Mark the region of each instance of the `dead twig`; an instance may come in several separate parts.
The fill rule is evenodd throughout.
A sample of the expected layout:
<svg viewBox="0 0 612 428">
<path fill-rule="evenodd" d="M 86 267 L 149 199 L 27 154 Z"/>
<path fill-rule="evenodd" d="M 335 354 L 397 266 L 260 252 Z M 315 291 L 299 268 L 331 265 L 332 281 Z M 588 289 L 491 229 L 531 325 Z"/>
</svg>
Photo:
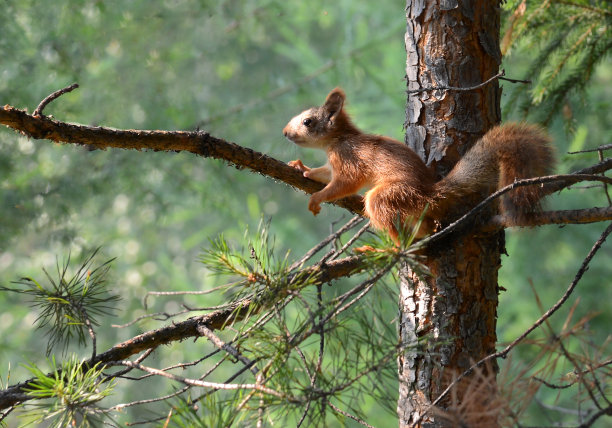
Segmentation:
<svg viewBox="0 0 612 428">
<path fill-rule="evenodd" d="M 42 117 L 44 108 L 50 103 L 64 94 L 70 92 L 79 87 L 80 86 L 76 83 L 73 84 L 52 93 L 43 99 L 39 104 L 33 113 L 33 116 L 38 117 Z"/>
<path fill-rule="evenodd" d="M 502 69 L 500 72 L 487 80 L 477 85 L 468 87 L 441 86 L 432 86 L 424 88 L 414 89 L 405 91 L 408 94 L 414 94 L 418 93 L 434 91 L 438 90 L 445 91 L 470 91 L 481 88 L 498 79 L 509 81 L 513 83 L 521 83 L 528 84 L 532 82 L 529 80 L 522 80 L 512 79 L 504 77 L 505 75 L 505 70 Z"/>
</svg>

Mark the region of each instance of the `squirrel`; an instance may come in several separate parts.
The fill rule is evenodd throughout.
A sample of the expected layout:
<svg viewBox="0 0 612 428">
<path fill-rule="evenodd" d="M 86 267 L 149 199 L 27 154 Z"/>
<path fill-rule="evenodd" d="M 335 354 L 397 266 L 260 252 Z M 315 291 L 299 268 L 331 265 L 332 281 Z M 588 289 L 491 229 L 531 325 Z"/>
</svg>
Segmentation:
<svg viewBox="0 0 612 428">
<path fill-rule="evenodd" d="M 388 137 L 363 133 L 353 123 L 344 109 L 346 96 L 342 89 L 336 87 L 327 96 L 323 106 L 308 109 L 291 119 L 283 130 L 284 136 L 299 146 L 326 150 L 328 162 L 319 168 L 308 168 L 299 159 L 287 163 L 312 180 L 326 184 L 325 188 L 311 195 L 308 208 L 314 215 L 319 214 L 321 202 L 332 201 L 357 193 L 361 188 L 370 187 L 364 197 L 365 213 L 374 228 L 387 231 L 396 245 L 400 246 L 398 224 L 405 225 L 410 218 L 417 220 L 426 209 L 417 237 L 430 233 L 443 221 L 466 212 L 486 196 L 518 179 L 548 175 L 554 164 L 553 150 L 548 136 L 538 126 L 523 124 L 508 124 L 494 127 L 473 145 L 446 176 L 437 181 L 435 174 L 413 150 L 403 143 Z M 500 209 L 506 224 L 510 225 L 524 218 L 524 214 L 538 210 L 543 191 L 537 186 L 524 186 L 507 193 L 501 198 Z"/>
</svg>

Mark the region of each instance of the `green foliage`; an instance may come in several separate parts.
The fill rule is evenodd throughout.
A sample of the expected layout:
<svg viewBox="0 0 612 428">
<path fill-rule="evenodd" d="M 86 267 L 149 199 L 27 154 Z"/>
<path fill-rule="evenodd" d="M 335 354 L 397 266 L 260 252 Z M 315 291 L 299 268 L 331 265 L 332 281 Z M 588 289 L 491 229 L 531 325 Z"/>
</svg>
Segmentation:
<svg viewBox="0 0 612 428">
<path fill-rule="evenodd" d="M 529 50 L 536 53 L 523 78 L 533 81 L 533 86 L 521 86 L 515 89 L 507 105 L 511 109 L 518 109 L 524 117 L 531 113 L 541 122 L 548 124 L 565 108 L 565 119 L 571 119 L 570 94 L 584 95 L 587 85 L 591 81 L 596 66 L 604 60 L 612 47 L 612 6 L 609 1 L 589 0 L 548 0 L 540 2 L 528 2 L 524 0 L 508 1 L 505 8 L 510 15 L 505 31 L 503 51 L 509 52 L 513 49 L 522 52 Z"/>
<path fill-rule="evenodd" d="M 245 247 L 235 251 L 221 238 L 213 241 L 201 259 L 210 270 L 236 281 L 230 283 L 234 302 L 249 298 L 250 304 L 248 318 L 232 325 L 236 332 L 228 343 L 249 361 L 254 361 L 258 376 L 263 376 L 266 387 L 280 393 L 284 398 L 247 391 L 209 391 L 200 396 L 180 400 L 169 413 L 174 426 L 224 426 L 254 423 L 262 417 L 292 426 L 303 419 L 308 426 L 319 426 L 331 417 L 345 417 L 334 412 L 327 402 L 331 401 L 364 418 L 363 396 L 377 397 L 381 408 L 393 415 L 394 407 L 388 386 L 397 383 L 395 360 L 399 351 L 394 325 L 388 320 L 395 315 L 388 313 L 386 303 L 398 292 L 382 278 L 401 260 L 416 268 L 418 264 L 409 252 L 373 252 L 362 260 L 369 271 L 360 284 L 351 286 L 346 292 L 337 291 L 340 285 L 335 284 L 331 291 L 323 291 L 322 286 L 312 286 L 317 280 L 316 275 L 300 274 L 292 266 L 302 266 L 304 262 L 288 264 L 289 255 L 275 263 L 274 239 L 269 236 L 266 223 L 261 223 L 254 239 L 245 234 Z M 324 261 L 341 253 L 323 255 Z M 352 306 L 369 310 L 345 310 Z"/>
<path fill-rule="evenodd" d="M 98 406 L 98 402 L 112 394 L 115 382 L 106 380 L 103 375 L 104 368 L 100 363 L 88 369 L 73 355 L 58 367 L 53 357 L 51 361 L 52 374 L 46 374 L 34 364 L 27 366 L 34 378 L 25 389 L 28 396 L 41 400 L 50 400 L 47 402 L 43 401 L 27 407 L 32 407 L 22 416 L 32 424 L 39 424 L 44 422 L 47 426 L 55 428 L 73 427 L 93 427 L 98 426 L 106 419 L 105 414 Z"/>
<path fill-rule="evenodd" d="M 251 283 L 256 283 L 261 281 L 263 286 L 268 287 L 283 281 L 281 280 L 287 276 L 289 252 L 279 261 L 274 241 L 269 234 L 269 223 L 261 220 L 254 237 L 249 237 L 249 229 L 245 230 L 243 241 L 247 244 L 238 251 L 234 250 L 222 235 L 210 242 L 210 247 L 204 250 L 200 258 L 201 262 L 213 273 L 226 276 L 239 277 Z"/>
<path fill-rule="evenodd" d="M 106 278 L 112 259 L 93 267 L 95 257 L 98 252 L 98 248 L 85 259 L 71 276 L 69 272 L 70 257 L 60 266 L 59 261 L 56 265 L 56 277 L 52 276 L 47 270 L 43 268 L 46 278 L 46 282 L 40 282 L 32 278 L 26 277 L 14 282 L 24 288 L 14 288 L 0 287 L 0 291 L 8 291 L 31 297 L 31 306 L 40 310 L 36 322 L 39 328 L 47 329 L 49 339 L 47 345 L 48 356 L 56 345 L 63 344 L 64 350 L 75 336 L 81 345 L 85 345 L 88 333 L 93 334 L 92 326 L 99 326 L 98 317 L 113 314 L 115 310 L 114 303 L 120 299 L 117 295 L 108 295 Z"/>
<path fill-rule="evenodd" d="M 202 399 L 202 405 L 196 405 L 188 399 L 181 399 L 177 400 L 178 403 L 173 406 L 168 419 L 170 427 L 187 428 L 208 428 L 229 426 L 232 420 L 236 421 L 237 418 L 239 422 L 246 414 L 236 415 L 231 406 L 228 406 L 226 402 L 215 400 L 210 395 Z M 205 411 L 199 411 L 200 407 L 204 407 Z"/>
<path fill-rule="evenodd" d="M 68 293 L 72 276 L 60 265 L 54 279 L 36 280 L 39 267 L 52 264 L 57 253 L 81 256 L 100 244 L 114 257 L 112 293 L 123 298 L 124 310 L 109 317 L 99 294 L 102 311 L 93 313 L 99 345 L 103 350 L 141 332 L 168 324 L 168 320 L 202 313 L 193 308 L 224 306 L 232 300 L 255 299 L 249 317 L 217 334 L 253 361 L 270 376 L 270 386 L 302 400 L 324 390 L 333 394 L 314 400 L 302 426 L 358 424 L 329 408 L 331 403 L 379 427 L 396 425 L 397 372 L 395 367 L 397 296 L 394 278 L 371 285 L 365 281 L 392 261 L 394 254 L 376 253 L 367 259 L 371 272 L 317 290 L 312 277 L 293 277 L 287 262 L 316 244 L 346 213 L 327 205 L 316 219 L 306 211 L 307 196 L 269 180 L 216 162 L 182 154 L 101 151 L 31 140 L 2 128 L 0 142 L 0 283 L 24 276 L 18 289 L 31 295 L 34 312 L 0 294 L 0 353 L 2 361 L 20 361 L 25 353 L 34 364 L 42 364 L 41 336 L 25 327 L 35 320 L 65 329 L 48 337 L 67 346 L 59 337 L 88 338 L 79 287 L 86 288 L 87 276 Z M 118 1 L 55 0 L 52 7 L 37 0 L 5 0 L 0 16 L 1 102 L 33 110 L 40 100 L 53 91 L 76 80 L 82 87 L 50 104 L 44 112 L 62 120 L 121 128 L 170 129 L 200 129 L 286 161 L 300 156 L 309 164 L 322 161 L 322 154 L 297 151 L 279 132 L 290 117 L 307 106 L 319 104 L 330 88 L 340 85 L 349 93 L 349 111 L 362 129 L 401 139 L 405 100 L 404 2 L 234 0 Z M 604 50 L 610 43 L 609 3 L 578 1 L 527 2 L 527 12 L 514 20 L 511 51 L 504 64 L 509 77 L 520 77 L 521 69 L 535 84 L 532 88 L 504 83 L 506 115 L 547 122 L 563 107 L 577 124 L 575 147 L 590 147 L 611 141 L 612 79 Z M 504 260 L 499 321 L 499 338 L 510 341 L 528 325 L 538 311 L 524 278 L 532 278 L 545 305 L 554 300 L 598 232 L 598 225 L 540 229 L 508 234 L 510 258 Z M 128 407 L 118 417 L 131 422 L 159 417 L 158 423 L 182 426 L 255 425 L 262 399 L 267 419 L 294 427 L 308 408 L 304 402 L 290 403 L 249 391 L 192 391 L 171 410 L 163 400 Z M 202 363 L 180 369 L 194 378 L 210 375 L 223 382 L 252 381 L 253 375 L 240 362 L 202 339 L 156 349 L 149 362 L 172 367 L 215 353 Z M 590 322 L 594 342 L 604 342 L 611 321 L 605 303 L 612 300 L 612 289 L 601 284 L 610 273 L 604 256 L 595 262 L 578 291 L 584 304 L 576 312 L 601 309 L 603 314 Z M 177 392 L 166 379 L 120 380 L 121 385 L 102 403 L 157 398 Z M 603 205 L 603 197 L 585 189 L 553 202 L 555 208 Z M 157 291 L 194 293 L 183 299 L 161 297 L 143 309 L 142 297 Z M 30 376 L 21 366 L 12 364 L 11 384 Z M 263 236 L 243 232 L 256 229 L 262 215 L 273 220 L 262 228 Z M 527 416 L 544 424 L 541 408 L 535 406 Z M 570 167 L 585 166 L 591 158 L 574 156 Z M 211 236 L 219 236 L 201 256 L 205 264 L 195 262 Z M 505 8 L 512 13 L 521 2 L 511 0 Z M 566 137 L 552 123 L 557 143 Z M 318 323 L 331 314 L 322 335 Z M 110 324 L 136 321 L 121 330 Z M 532 358 L 529 351 L 520 351 L 515 357 Z M 538 400 L 553 401 L 540 389 Z M 388 247 L 390 243 L 366 242 L 376 247 Z M 322 336 L 325 350 L 319 363 Z M 353 301 L 349 311 L 338 311 Z"/>
</svg>

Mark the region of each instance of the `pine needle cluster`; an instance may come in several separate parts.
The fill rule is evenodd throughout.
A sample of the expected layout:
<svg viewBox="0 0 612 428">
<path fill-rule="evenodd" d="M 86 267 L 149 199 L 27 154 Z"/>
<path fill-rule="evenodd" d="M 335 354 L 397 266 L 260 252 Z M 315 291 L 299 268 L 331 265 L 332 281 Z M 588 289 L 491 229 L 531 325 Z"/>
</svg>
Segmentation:
<svg viewBox="0 0 612 428">
<path fill-rule="evenodd" d="M 81 345 L 86 344 L 88 338 L 95 336 L 93 328 L 99 325 L 98 317 L 112 314 L 115 310 L 114 303 L 119 300 L 119 296 L 108 294 L 106 278 L 112 259 L 94 267 L 95 258 L 100 249 L 96 249 L 83 261 L 71 276 L 70 269 L 70 256 L 61 264 L 57 262 L 55 275 L 50 274 L 47 270 L 43 268 L 46 281 L 42 281 L 29 277 L 25 277 L 13 283 L 19 286 L 15 288 L 0 287 L 0 291 L 8 291 L 29 296 L 31 300 L 30 304 L 39 313 L 36 322 L 38 328 L 45 329 L 49 338 L 46 351 L 48 356 L 56 345 L 62 345 L 63 351 L 75 337 Z"/>
<path fill-rule="evenodd" d="M 612 3 L 604 0 L 545 0 L 541 2 L 529 2 L 525 0 L 509 0 L 504 8 L 510 15 L 506 26 L 501 48 L 504 55 L 510 54 L 514 48 L 520 46 L 522 52 L 535 52 L 535 57 L 530 61 L 530 65 L 523 78 L 532 81 L 532 86 L 521 86 L 514 89 L 506 106 L 518 112 L 524 117 L 533 112 L 538 121 L 547 124 L 559 113 L 563 113 L 566 120 L 571 119 L 571 107 L 568 101 L 571 94 L 582 95 L 598 64 L 604 61 L 612 46 Z"/>
<path fill-rule="evenodd" d="M 52 371 L 49 375 L 33 365 L 27 367 L 35 378 L 25 389 L 30 396 L 40 400 L 48 400 L 48 402 L 32 406 L 23 416 L 33 424 L 39 424 L 45 422 L 45 426 L 59 428 L 77 426 L 82 427 L 99 426 L 105 417 L 105 412 L 97 406 L 97 403 L 112 393 L 115 381 L 104 381 L 103 372 L 104 367 L 99 364 L 87 369 L 76 357 L 72 357 L 66 360 L 58 367 L 54 359 L 51 360 Z"/>
</svg>

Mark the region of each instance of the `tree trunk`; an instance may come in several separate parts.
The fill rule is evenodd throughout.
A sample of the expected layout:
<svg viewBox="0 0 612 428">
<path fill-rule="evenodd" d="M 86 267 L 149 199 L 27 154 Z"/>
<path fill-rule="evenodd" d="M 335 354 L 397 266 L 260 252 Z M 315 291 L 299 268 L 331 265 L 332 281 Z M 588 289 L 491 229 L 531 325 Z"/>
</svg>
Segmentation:
<svg viewBox="0 0 612 428">
<path fill-rule="evenodd" d="M 487 236 L 466 236 L 428 254 L 426 263 L 432 275 L 421 279 L 405 268 L 401 274 L 400 310 L 400 338 L 409 348 L 399 357 L 399 372 L 400 386 L 398 408 L 400 427 L 412 426 L 420 418 L 420 426 L 496 426 L 496 414 L 484 414 L 492 409 L 495 368 L 471 378 L 460 384 L 455 397 L 443 401 L 424 415 L 429 406 L 455 377 L 481 358 L 495 351 L 496 335 L 496 312 L 498 300 L 497 272 L 500 266 L 500 255 L 503 250 L 503 232 Z M 497 2 L 488 0 L 460 1 L 455 0 L 415 1 L 407 0 L 407 30 L 405 38 L 407 55 L 406 72 L 409 90 L 441 86 L 468 87 L 478 85 L 496 74 L 502 57 L 499 48 L 499 28 L 500 14 Z M 406 112 L 406 142 L 441 176 L 445 175 L 464 152 L 492 126 L 500 121 L 500 89 L 496 82 L 472 91 L 429 91 L 409 94 Z M 487 379 L 493 380 L 483 396 L 475 397 L 475 388 L 465 387 L 471 382 L 482 382 Z M 416 340 L 424 340 L 415 348 Z"/>
</svg>

